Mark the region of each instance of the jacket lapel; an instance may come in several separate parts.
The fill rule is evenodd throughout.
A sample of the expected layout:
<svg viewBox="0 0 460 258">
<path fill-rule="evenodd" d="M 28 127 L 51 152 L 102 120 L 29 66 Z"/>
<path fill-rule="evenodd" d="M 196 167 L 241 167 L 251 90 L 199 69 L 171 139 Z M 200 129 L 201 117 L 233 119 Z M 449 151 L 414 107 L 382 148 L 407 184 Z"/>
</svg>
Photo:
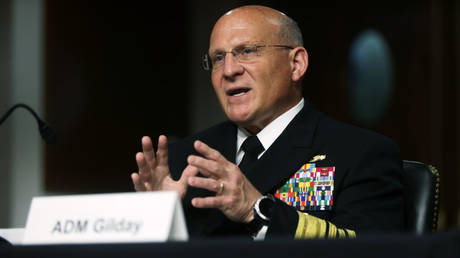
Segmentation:
<svg viewBox="0 0 460 258">
<path fill-rule="evenodd" d="M 237 127 L 231 121 L 227 121 L 219 128 L 214 132 L 212 134 L 208 134 L 202 137 L 197 137 L 202 141 L 214 149 L 218 150 L 226 159 L 234 163 L 236 154 L 236 139 Z"/>
<path fill-rule="evenodd" d="M 305 106 L 270 147 L 246 174 L 246 176 L 257 189 L 263 194 L 274 191 L 285 183 L 300 167 L 311 159 L 314 153 L 313 142 L 315 131 L 320 117 L 320 113 L 314 110 L 308 102 L 305 102 Z"/>
</svg>

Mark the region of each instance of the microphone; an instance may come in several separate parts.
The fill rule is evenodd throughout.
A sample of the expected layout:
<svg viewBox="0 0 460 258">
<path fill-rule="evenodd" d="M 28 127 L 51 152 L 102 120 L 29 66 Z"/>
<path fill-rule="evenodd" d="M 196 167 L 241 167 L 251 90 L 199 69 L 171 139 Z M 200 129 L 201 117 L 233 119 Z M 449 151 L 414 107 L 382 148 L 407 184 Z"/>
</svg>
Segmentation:
<svg viewBox="0 0 460 258">
<path fill-rule="evenodd" d="M 34 110 L 27 105 L 25 104 L 20 103 L 13 105 L 0 119 L 0 125 L 8 118 L 15 109 L 20 107 L 25 109 L 29 111 L 35 118 L 38 124 L 40 134 L 47 144 L 55 144 L 57 140 L 56 132 L 44 121 L 38 116 Z"/>
</svg>

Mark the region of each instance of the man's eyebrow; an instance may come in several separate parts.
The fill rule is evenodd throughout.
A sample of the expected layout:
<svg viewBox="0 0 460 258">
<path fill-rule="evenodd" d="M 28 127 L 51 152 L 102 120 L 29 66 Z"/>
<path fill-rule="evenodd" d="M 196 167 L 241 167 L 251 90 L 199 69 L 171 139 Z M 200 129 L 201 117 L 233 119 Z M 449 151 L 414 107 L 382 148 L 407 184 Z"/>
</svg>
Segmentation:
<svg viewBox="0 0 460 258">
<path fill-rule="evenodd" d="M 224 52 L 226 52 L 222 49 L 217 49 L 213 50 L 211 53 L 210 51 L 210 56 L 212 56 L 223 53 Z"/>
<path fill-rule="evenodd" d="M 229 51 L 239 48 L 247 46 L 252 46 L 257 45 L 256 43 L 248 41 L 244 42 L 243 42 L 235 46 L 230 50 Z M 210 53 L 211 56 L 217 54 L 221 54 L 219 53 L 227 52 L 223 49 L 220 48 L 216 49 L 211 52 Z"/>
</svg>

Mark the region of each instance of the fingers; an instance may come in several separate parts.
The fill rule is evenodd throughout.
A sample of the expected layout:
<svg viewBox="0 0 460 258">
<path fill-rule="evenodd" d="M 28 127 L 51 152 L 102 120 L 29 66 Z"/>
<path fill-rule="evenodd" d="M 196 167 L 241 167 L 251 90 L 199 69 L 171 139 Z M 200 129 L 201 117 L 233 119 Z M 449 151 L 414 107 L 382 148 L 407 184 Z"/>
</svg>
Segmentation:
<svg viewBox="0 0 460 258">
<path fill-rule="evenodd" d="M 199 171 L 198 168 L 190 165 L 188 165 L 184 170 L 181 176 L 181 179 L 179 180 L 188 179 L 190 177 L 195 176 L 197 175 Z"/>
<path fill-rule="evenodd" d="M 168 162 L 168 144 L 166 136 L 162 135 L 158 139 L 158 147 L 156 153 L 151 140 L 150 137 L 145 136 L 141 139 L 143 152 L 136 153 L 136 160 L 139 170 L 138 174 L 134 172 L 131 176 L 134 186 L 137 191 L 175 190 L 176 190 L 183 196 L 186 190 L 186 179 L 185 183 L 179 184 L 171 178 Z M 196 168 L 185 174 L 189 176 L 198 174 L 198 172 Z"/>
<path fill-rule="evenodd" d="M 196 167 L 200 172 L 202 174 L 207 177 L 215 178 L 218 177 L 223 177 L 222 172 L 219 173 L 219 166 L 215 161 L 209 160 L 206 159 L 198 156 L 192 155 L 188 157 L 187 161 L 189 165 Z"/>
<path fill-rule="evenodd" d="M 148 181 L 150 178 L 150 167 L 145 159 L 144 154 L 139 152 L 139 153 L 136 154 L 136 160 L 139 170 L 140 181 L 143 182 Z"/>
<path fill-rule="evenodd" d="M 158 165 L 163 166 L 167 166 L 168 164 L 168 146 L 167 137 L 163 135 L 160 135 L 158 139 L 158 148 L 156 154 L 151 140 L 149 136 L 144 136 L 141 141 L 142 141 L 142 145 L 143 153 L 147 162 L 151 168 L 155 168 Z"/>
<path fill-rule="evenodd" d="M 253 216 L 252 209 L 254 203 L 261 195 L 257 189 L 250 183 L 238 167 L 227 159 L 216 150 L 212 148 L 200 141 L 194 141 L 194 149 L 205 157 L 190 155 L 187 159 L 190 169 L 196 169 L 193 171 L 198 171 L 206 177 L 189 176 L 187 181 L 189 185 L 196 188 L 203 189 L 216 193 L 216 196 L 200 197 L 196 197 L 192 199 L 192 205 L 197 208 L 215 208 L 221 210 L 230 220 L 240 222 L 247 222 L 251 221 Z"/>
<path fill-rule="evenodd" d="M 147 136 L 144 136 L 141 141 L 142 142 L 142 146 L 143 152 L 145 159 L 149 165 L 152 168 L 156 166 L 156 160 L 155 153 L 151 139 Z"/>
<path fill-rule="evenodd" d="M 140 191 L 146 191 L 146 189 L 144 185 L 142 184 L 138 173 L 132 173 L 131 176 L 135 190 L 139 192 Z"/>
<path fill-rule="evenodd" d="M 158 165 L 163 166 L 168 166 L 168 146 L 167 137 L 163 135 L 160 135 L 158 139 L 158 143 L 157 158 Z"/>
<path fill-rule="evenodd" d="M 221 189 L 221 182 L 218 181 L 213 179 L 208 178 L 196 177 L 190 177 L 188 180 L 188 184 L 193 187 L 205 189 L 213 192 L 220 193 Z"/>
<path fill-rule="evenodd" d="M 225 157 L 221 155 L 218 151 L 210 147 L 206 144 L 202 142 L 197 140 L 194 144 L 195 149 L 204 156 L 204 158 L 199 156 L 193 155 L 189 156 L 187 160 L 190 165 L 198 167 L 200 173 L 208 177 L 215 178 L 221 178 L 226 176 L 226 171 L 231 171 L 231 162 L 227 161 Z"/>
<path fill-rule="evenodd" d="M 194 142 L 194 146 L 197 151 L 206 157 L 206 158 L 211 160 L 218 161 L 222 159 L 225 159 L 218 151 L 210 147 L 206 144 L 198 140 Z"/>
<path fill-rule="evenodd" d="M 215 208 L 219 209 L 222 208 L 227 207 L 230 201 L 228 197 L 224 196 L 215 196 L 215 197 L 195 198 L 192 199 L 192 205 L 197 208 Z"/>
<path fill-rule="evenodd" d="M 199 172 L 198 168 L 194 166 L 188 165 L 184 170 L 182 173 L 180 180 L 179 178 L 179 183 L 185 187 L 187 187 L 189 177 L 195 177 Z"/>
</svg>

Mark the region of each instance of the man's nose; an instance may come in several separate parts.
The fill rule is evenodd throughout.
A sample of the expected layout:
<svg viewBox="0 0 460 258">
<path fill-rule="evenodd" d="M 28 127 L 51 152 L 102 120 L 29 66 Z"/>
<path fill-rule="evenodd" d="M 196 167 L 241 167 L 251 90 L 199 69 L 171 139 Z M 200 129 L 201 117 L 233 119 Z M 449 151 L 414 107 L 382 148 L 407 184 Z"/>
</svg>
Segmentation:
<svg viewBox="0 0 460 258">
<path fill-rule="evenodd" d="M 236 57 L 231 53 L 227 53 L 225 57 L 224 62 L 223 72 L 224 76 L 229 77 L 231 77 L 240 74 L 244 71 L 243 67 L 238 61 Z"/>
</svg>

